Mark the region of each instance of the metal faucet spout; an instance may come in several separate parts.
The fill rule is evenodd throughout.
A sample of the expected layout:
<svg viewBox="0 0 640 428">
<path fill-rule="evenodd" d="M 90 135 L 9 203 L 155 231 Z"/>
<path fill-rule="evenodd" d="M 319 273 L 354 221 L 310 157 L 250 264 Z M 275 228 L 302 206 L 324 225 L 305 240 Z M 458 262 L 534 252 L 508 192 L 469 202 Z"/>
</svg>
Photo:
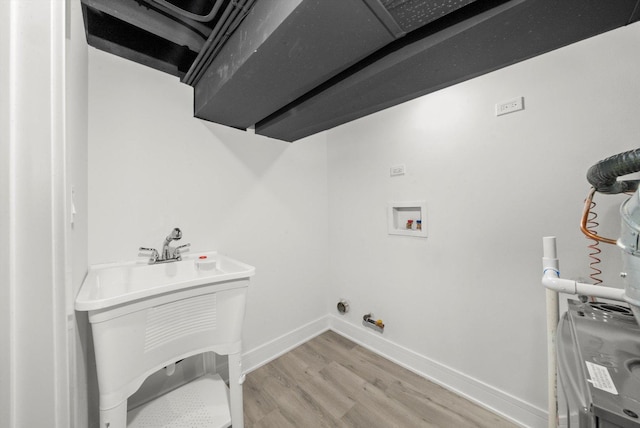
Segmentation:
<svg viewBox="0 0 640 428">
<path fill-rule="evenodd" d="M 178 240 L 182 238 L 182 231 L 178 228 L 174 228 L 171 232 L 165 239 L 162 249 L 162 260 L 169 260 L 176 259 L 175 253 L 175 249 L 170 246 L 171 241 Z"/>
<path fill-rule="evenodd" d="M 191 245 L 187 244 L 176 247 L 170 246 L 170 243 L 175 240 L 180 240 L 182 237 L 182 231 L 178 228 L 174 228 L 171 232 L 165 239 L 160 254 L 154 249 L 140 247 L 140 251 L 147 251 L 151 252 L 151 256 L 149 260 L 149 264 L 172 262 L 173 261 L 180 261 L 182 257 L 180 252 Z"/>
<path fill-rule="evenodd" d="M 168 245 L 171 241 L 181 239 L 182 235 L 182 233 L 180 229 L 175 227 L 172 231 L 165 239 L 164 246 Z"/>
</svg>

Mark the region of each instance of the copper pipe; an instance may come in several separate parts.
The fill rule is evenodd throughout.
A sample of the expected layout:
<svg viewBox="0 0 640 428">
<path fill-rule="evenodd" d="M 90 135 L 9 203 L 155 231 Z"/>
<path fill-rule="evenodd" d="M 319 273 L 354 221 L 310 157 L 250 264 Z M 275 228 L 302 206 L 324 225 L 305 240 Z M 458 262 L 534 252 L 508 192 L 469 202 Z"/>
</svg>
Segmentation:
<svg viewBox="0 0 640 428">
<path fill-rule="evenodd" d="M 612 239 L 601 237 L 594 233 L 590 231 L 587 227 L 588 218 L 590 213 L 590 209 L 592 202 L 596 190 L 593 186 L 586 200 L 581 220 L 580 228 L 584 235 L 591 239 L 601 242 L 616 245 L 617 241 Z"/>
</svg>

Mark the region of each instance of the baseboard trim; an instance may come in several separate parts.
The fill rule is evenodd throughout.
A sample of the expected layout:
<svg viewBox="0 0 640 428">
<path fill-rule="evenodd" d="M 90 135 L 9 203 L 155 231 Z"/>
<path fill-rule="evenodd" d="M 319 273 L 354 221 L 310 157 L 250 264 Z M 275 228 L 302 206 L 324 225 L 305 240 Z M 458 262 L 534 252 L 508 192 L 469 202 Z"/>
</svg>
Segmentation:
<svg viewBox="0 0 640 428">
<path fill-rule="evenodd" d="M 248 373 L 264 365 L 300 345 L 326 331 L 329 329 L 329 314 L 308 323 L 290 332 L 280 336 L 272 340 L 249 351 L 243 352 L 242 357 L 243 372 Z"/>
<path fill-rule="evenodd" d="M 310 322 L 288 333 L 278 337 L 258 347 L 243 353 L 243 372 L 248 373 L 275 359 L 301 344 L 326 331 L 331 330 L 417 374 L 434 382 L 522 427 L 543 428 L 548 427 L 547 412 L 507 393 L 393 342 L 374 332 L 359 325 L 354 325 L 345 321 L 334 315 L 328 315 Z"/>
<path fill-rule="evenodd" d="M 523 427 L 544 428 L 548 426 L 546 412 L 507 393 L 415 352 L 388 340 L 378 333 L 360 326 L 353 325 L 333 315 L 329 315 L 329 328 L 339 334 L 415 373 L 430 380 L 483 407 Z"/>
</svg>

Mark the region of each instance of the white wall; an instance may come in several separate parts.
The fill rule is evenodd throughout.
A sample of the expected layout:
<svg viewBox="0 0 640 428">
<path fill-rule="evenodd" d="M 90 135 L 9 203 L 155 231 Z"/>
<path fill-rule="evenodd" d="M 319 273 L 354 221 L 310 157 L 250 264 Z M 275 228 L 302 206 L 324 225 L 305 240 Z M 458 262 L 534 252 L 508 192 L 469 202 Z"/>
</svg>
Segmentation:
<svg viewBox="0 0 640 428">
<path fill-rule="evenodd" d="M 371 311 L 387 323 L 383 338 L 423 360 L 426 374 L 438 378 L 441 369 L 453 377 L 460 373 L 471 378 L 469 385 L 453 386 L 472 396 L 482 388 L 486 397 L 474 397 L 502 411 L 523 407 L 519 422 L 542 425 L 546 406 L 546 361 L 544 292 L 540 285 L 542 236 L 557 235 L 563 277 L 586 278 L 589 274 L 586 241 L 578 228 L 583 202 L 589 187 L 584 175 L 590 166 L 604 157 L 638 147 L 640 101 L 640 24 L 635 24 L 506 68 L 338 127 L 328 133 L 330 247 L 333 300 L 347 297 L 353 310 L 341 320 L 361 329 L 361 315 Z M 426 226 L 429 234 L 427 239 L 387 235 L 386 202 L 421 199 L 427 202 Z M 602 235 L 616 238 L 619 228 L 618 204 L 624 199 L 620 196 L 597 196 Z M 605 279 L 619 285 L 619 253 L 613 246 L 604 250 Z M 526 110 L 495 118 L 494 103 L 524 95 Z M 406 164 L 406 176 L 389 177 L 389 166 Z M 362 340 L 373 344 L 381 342 L 373 333 Z M 499 398 L 491 404 L 486 402 L 491 394 Z"/>
<path fill-rule="evenodd" d="M 176 226 L 183 230 L 182 243 L 190 242 L 193 250 L 217 250 L 256 267 L 256 275 L 251 281 L 245 322 L 244 349 L 250 351 L 325 315 L 328 259 L 326 143 L 323 136 L 313 137 L 302 143 L 294 145 L 194 119 L 192 90 L 174 77 L 94 49 L 89 49 L 89 260 L 91 264 L 137 258 L 139 246 L 159 248 L 165 236 Z"/>
<path fill-rule="evenodd" d="M 135 258 L 139 246 L 158 247 L 171 227 L 180 226 L 193 249 L 216 249 L 258 267 L 250 290 L 245 332 L 245 349 L 250 352 L 263 349 L 331 312 L 338 298 L 348 298 L 352 311 L 333 325 L 381 351 L 399 348 L 398 361 L 442 381 L 468 379 L 451 387 L 526 424 L 545 426 L 546 386 L 544 293 L 540 285 L 541 237 L 557 235 L 563 276 L 583 279 L 589 275 L 585 241 L 577 227 L 588 185 L 584 177 L 588 166 L 609 155 L 636 147 L 639 129 L 638 112 L 640 58 L 630 56 L 640 44 L 640 27 L 636 24 L 469 81 L 359 120 L 292 145 L 193 119 L 191 90 L 175 78 L 90 48 L 89 54 L 89 263 L 98 263 Z M 428 239 L 389 236 L 386 232 L 387 201 L 426 199 Z M 617 206 L 623 198 L 599 196 L 600 234 L 615 237 L 618 231 Z M 526 111 L 495 118 L 494 103 L 524 95 Z M 617 284 L 620 265 L 616 248 L 604 248 L 605 280 Z M 383 337 L 361 326 L 361 316 L 371 310 L 387 324 Z M 407 164 L 406 176 L 389 178 L 390 165 Z"/>
</svg>

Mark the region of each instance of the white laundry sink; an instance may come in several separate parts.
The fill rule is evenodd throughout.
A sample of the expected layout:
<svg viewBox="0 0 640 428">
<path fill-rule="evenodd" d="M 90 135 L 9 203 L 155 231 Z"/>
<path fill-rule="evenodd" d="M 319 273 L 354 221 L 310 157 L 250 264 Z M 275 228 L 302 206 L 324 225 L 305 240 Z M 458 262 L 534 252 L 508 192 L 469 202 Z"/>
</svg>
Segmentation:
<svg viewBox="0 0 640 428">
<path fill-rule="evenodd" d="M 184 255 L 180 261 L 151 264 L 141 261 L 91 266 L 74 304 L 77 311 L 87 311 L 92 330 L 100 395 L 100 426 L 127 428 L 127 400 L 149 375 L 164 367 L 195 354 L 211 352 L 229 356 L 229 404 L 234 428 L 243 428 L 241 339 L 246 297 L 250 277 L 254 275 L 256 268 L 212 251 Z M 175 417 L 164 411 L 166 406 L 161 403 L 144 409 L 144 414 L 150 417 Z M 190 420 L 199 418 L 200 413 L 187 406 L 181 406 L 177 410 L 181 419 Z M 228 426 L 228 418 L 222 418 L 222 426 Z M 226 399 L 225 393 L 219 395 Z"/>
<path fill-rule="evenodd" d="M 91 267 L 76 299 L 75 308 L 79 311 L 91 311 L 157 296 L 206 284 L 219 283 L 252 276 L 255 272 L 255 268 L 213 251 L 185 255 L 181 261 L 167 263 L 151 264 L 141 261 L 96 265 Z"/>
</svg>

